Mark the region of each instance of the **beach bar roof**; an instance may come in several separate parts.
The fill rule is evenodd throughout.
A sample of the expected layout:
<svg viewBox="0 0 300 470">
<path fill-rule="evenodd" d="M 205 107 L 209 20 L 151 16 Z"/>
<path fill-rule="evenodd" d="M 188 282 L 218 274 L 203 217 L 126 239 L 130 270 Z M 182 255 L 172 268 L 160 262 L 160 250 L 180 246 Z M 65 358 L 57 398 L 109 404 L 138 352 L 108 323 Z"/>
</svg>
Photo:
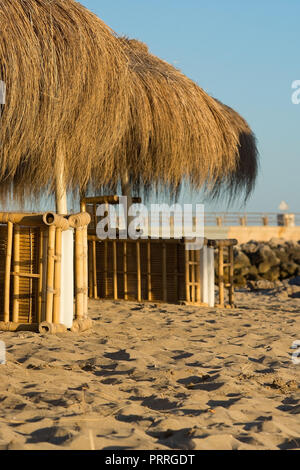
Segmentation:
<svg viewBox="0 0 300 470">
<path fill-rule="evenodd" d="M 127 55 L 134 85 L 132 100 L 132 124 L 131 135 L 127 136 L 126 163 L 128 169 L 131 159 L 133 164 L 132 168 L 133 180 L 141 177 L 144 184 L 159 180 L 176 188 L 185 177 L 195 189 L 204 188 L 209 195 L 217 196 L 226 191 L 231 198 L 243 191 L 247 199 L 256 182 L 258 154 L 255 136 L 246 122 L 237 112 L 210 96 L 173 66 L 151 54 L 146 44 L 134 39 L 120 38 Z M 137 149 L 134 144 L 144 132 L 151 135 L 151 140 L 142 139 L 145 145 Z M 137 163 L 142 161 L 141 169 Z M 136 163 L 133 156 L 136 151 Z"/>
<path fill-rule="evenodd" d="M 176 191 L 185 178 L 194 189 L 207 188 L 212 194 L 218 186 L 228 190 L 235 187 L 239 190 L 245 183 L 249 186 L 249 178 L 244 175 L 241 184 L 236 184 L 235 175 L 242 174 L 240 167 L 239 135 L 232 123 L 231 114 L 219 103 L 208 95 L 197 85 L 172 66 L 150 54 L 146 45 L 137 41 L 118 38 L 108 26 L 78 3 L 72 0 L 0 0 L 0 78 L 6 85 L 6 102 L 0 120 L 0 195 L 5 197 L 13 186 L 14 196 L 39 196 L 47 190 L 56 191 L 57 200 L 61 200 L 66 189 L 84 191 L 88 185 L 95 191 L 103 187 L 117 188 L 121 176 L 128 172 L 132 183 L 145 188 L 162 185 Z M 251 184 L 254 180 L 254 173 L 250 178 Z"/>
</svg>

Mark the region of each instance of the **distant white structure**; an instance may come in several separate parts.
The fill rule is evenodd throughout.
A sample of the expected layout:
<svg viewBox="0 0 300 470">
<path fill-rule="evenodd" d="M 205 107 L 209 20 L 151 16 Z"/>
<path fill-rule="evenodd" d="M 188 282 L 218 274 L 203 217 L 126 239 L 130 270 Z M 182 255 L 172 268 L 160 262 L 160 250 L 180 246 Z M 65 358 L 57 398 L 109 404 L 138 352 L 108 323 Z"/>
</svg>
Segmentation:
<svg viewBox="0 0 300 470">
<path fill-rule="evenodd" d="M 278 209 L 281 211 L 285 211 L 289 210 L 289 208 L 288 204 L 284 201 L 282 201 L 279 206 Z"/>
</svg>

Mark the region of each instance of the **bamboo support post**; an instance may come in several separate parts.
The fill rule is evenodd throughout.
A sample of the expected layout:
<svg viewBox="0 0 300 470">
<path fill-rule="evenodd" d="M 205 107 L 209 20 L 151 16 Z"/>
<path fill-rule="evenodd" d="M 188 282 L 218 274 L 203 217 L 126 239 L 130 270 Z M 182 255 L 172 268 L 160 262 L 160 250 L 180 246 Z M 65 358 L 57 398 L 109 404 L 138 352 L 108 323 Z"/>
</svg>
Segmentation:
<svg viewBox="0 0 300 470">
<path fill-rule="evenodd" d="M 83 228 L 77 228 L 75 232 L 75 265 L 76 283 L 75 281 L 76 289 L 76 319 L 82 319 L 84 316 L 84 296 L 83 265 Z"/>
<path fill-rule="evenodd" d="M 191 250 L 190 257 L 191 275 L 191 295 L 191 300 L 194 304 L 196 299 L 195 294 L 195 261 L 195 251 L 193 250 Z"/>
<path fill-rule="evenodd" d="M 167 259 L 166 243 L 163 243 L 162 250 L 163 254 L 162 252 L 162 278 L 163 284 L 162 282 L 163 288 L 163 301 L 166 302 L 167 302 Z"/>
<path fill-rule="evenodd" d="M 177 294 L 177 302 L 180 298 L 179 292 L 178 277 L 178 257 L 178 246 L 176 243 L 175 248 L 175 262 L 174 277 L 174 281 L 175 291 Z"/>
<path fill-rule="evenodd" d="M 190 294 L 190 267 L 189 263 L 190 259 L 190 251 L 188 250 L 187 249 L 185 245 L 185 276 L 186 294 L 186 301 L 189 302 L 191 297 Z"/>
<path fill-rule="evenodd" d="M 222 308 L 224 305 L 224 248 L 222 243 L 219 244 L 218 257 L 218 266 L 219 286 L 219 303 Z"/>
<path fill-rule="evenodd" d="M 136 244 L 137 262 L 137 298 L 138 302 L 140 302 L 142 297 L 141 280 L 141 258 L 140 247 L 140 243 L 138 240 Z"/>
<path fill-rule="evenodd" d="M 152 301 L 152 285 L 151 266 L 151 243 L 149 240 L 147 243 L 147 283 L 148 297 L 148 301 Z"/>
<path fill-rule="evenodd" d="M 117 243 L 115 239 L 113 242 L 113 284 L 114 300 L 117 300 L 118 298 L 118 287 L 117 268 Z"/>
<path fill-rule="evenodd" d="M 96 243 L 95 239 L 92 243 L 92 259 L 93 277 L 93 291 L 94 299 L 98 300 L 98 293 L 97 274 L 97 257 L 96 259 L 97 253 L 96 247 Z"/>
<path fill-rule="evenodd" d="M 84 316 L 88 316 L 88 232 L 87 225 L 84 225 L 83 230 L 83 278 L 84 300 Z"/>
<path fill-rule="evenodd" d="M 229 269 L 229 303 L 232 308 L 234 305 L 234 256 L 233 247 L 232 245 L 228 247 Z"/>
<path fill-rule="evenodd" d="M 55 252 L 55 257 L 54 280 L 54 288 L 53 311 L 53 324 L 60 324 L 60 311 L 61 289 L 61 270 L 62 248 L 62 230 L 59 228 L 56 229 Z"/>
<path fill-rule="evenodd" d="M 108 294 L 108 243 L 106 239 L 104 242 L 104 297 L 107 298 Z"/>
<path fill-rule="evenodd" d="M 196 302 L 200 303 L 201 301 L 201 287 L 200 268 L 200 250 L 197 250 L 195 254 L 196 259 L 195 272 L 196 280 L 195 278 L 196 286 Z"/>
<path fill-rule="evenodd" d="M 42 319 L 43 301 L 43 267 L 44 259 L 43 255 L 44 241 L 44 232 L 41 228 L 39 238 L 39 270 L 38 291 L 38 308 L 37 319 L 38 323 L 41 323 Z"/>
<path fill-rule="evenodd" d="M 6 255 L 5 271 L 4 294 L 4 322 L 9 322 L 10 318 L 10 290 L 11 268 L 12 251 L 13 233 L 13 224 L 10 222 L 8 222 L 7 240 Z"/>
<path fill-rule="evenodd" d="M 127 268 L 128 270 L 127 261 L 127 243 L 128 242 L 124 241 L 123 246 L 123 266 L 124 284 L 124 300 L 128 300 L 128 279 Z"/>
<path fill-rule="evenodd" d="M 53 318 L 53 310 L 54 288 L 54 281 L 55 247 L 55 240 L 56 230 L 55 226 L 50 226 L 48 234 L 48 250 L 47 257 L 48 255 L 47 266 L 47 283 L 46 306 L 46 321 L 52 324 Z"/>
<path fill-rule="evenodd" d="M 93 298 L 93 242 L 88 242 L 88 248 L 89 256 L 88 254 L 89 272 L 89 298 Z"/>
<path fill-rule="evenodd" d="M 18 323 L 19 319 L 19 308 L 20 286 L 20 279 L 18 275 L 15 275 L 13 281 L 13 315 L 12 319 L 14 323 Z M 20 271 L 20 227 L 15 225 L 14 234 L 14 255 L 13 257 L 14 273 L 18 274 Z"/>
</svg>

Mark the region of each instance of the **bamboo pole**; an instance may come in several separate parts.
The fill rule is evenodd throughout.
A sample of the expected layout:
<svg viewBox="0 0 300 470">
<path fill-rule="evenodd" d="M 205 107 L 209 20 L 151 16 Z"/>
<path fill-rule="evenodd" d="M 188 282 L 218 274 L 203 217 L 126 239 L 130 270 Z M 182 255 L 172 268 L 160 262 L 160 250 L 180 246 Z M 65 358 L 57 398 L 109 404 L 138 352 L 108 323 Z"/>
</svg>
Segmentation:
<svg viewBox="0 0 300 470">
<path fill-rule="evenodd" d="M 67 332 L 67 327 L 63 324 L 47 322 L 46 321 L 41 323 L 38 326 L 40 334 L 48 335 L 52 334 L 63 333 Z"/>
<path fill-rule="evenodd" d="M 10 291 L 11 269 L 12 250 L 13 234 L 13 224 L 10 222 L 8 222 L 7 240 L 6 257 L 5 271 L 4 294 L 4 322 L 9 322 L 10 318 Z"/>
<path fill-rule="evenodd" d="M 104 242 L 104 295 L 106 299 L 108 295 L 108 243 L 106 239 Z"/>
<path fill-rule="evenodd" d="M 136 245 L 137 261 L 137 298 L 138 302 L 140 302 L 142 297 L 141 280 L 141 260 L 140 245 L 140 241 L 137 241 Z"/>
<path fill-rule="evenodd" d="M 83 278 L 84 300 L 84 316 L 88 316 L 88 230 L 87 225 L 84 225 L 83 230 Z"/>
<path fill-rule="evenodd" d="M 20 289 L 19 291 L 20 285 L 20 280 L 19 276 L 15 275 L 14 277 L 13 284 L 13 323 L 18 323 L 19 319 L 19 303 Z M 19 274 L 20 270 L 20 227 L 15 225 L 14 234 L 14 272 Z"/>
<path fill-rule="evenodd" d="M 124 283 L 124 300 L 128 300 L 128 279 L 127 268 L 128 270 L 127 263 L 127 243 L 128 242 L 124 241 L 123 246 L 123 265 Z"/>
<path fill-rule="evenodd" d="M 224 306 L 224 248 L 222 244 L 223 243 L 219 243 L 218 258 L 218 266 L 219 286 L 219 302 L 220 306 Z"/>
<path fill-rule="evenodd" d="M 195 268 L 196 272 L 196 302 L 200 303 L 201 301 L 201 288 L 200 269 L 200 250 L 197 250 L 196 253 L 196 264 Z M 207 267 L 206 268 L 207 270 Z"/>
<path fill-rule="evenodd" d="M 96 246 L 96 242 L 95 239 L 92 243 L 92 258 L 93 276 L 93 289 L 94 299 L 98 299 L 98 294 L 97 275 L 97 260 L 96 256 L 97 256 Z"/>
<path fill-rule="evenodd" d="M 53 324 L 60 324 L 60 311 L 61 289 L 61 270 L 62 248 L 62 230 L 59 228 L 56 229 L 55 252 L 55 257 L 54 280 L 54 289 L 53 312 Z"/>
<path fill-rule="evenodd" d="M 185 247 L 185 275 L 186 293 L 186 301 L 189 302 L 190 302 L 190 267 L 189 263 L 190 259 L 189 253 L 190 255 L 190 251 L 186 249 L 186 245 Z"/>
<path fill-rule="evenodd" d="M 30 249 L 30 276 L 31 274 L 29 281 L 30 288 L 29 289 L 30 294 L 29 303 L 29 314 L 28 323 L 32 323 L 33 321 L 32 314 L 33 316 L 33 277 L 32 279 L 33 271 L 32 273 L 33 267 L 32 262 L 33 254 L 33 250 L 32 241 L 33 233 L 31 228 L 29 228 Z"/>
<path fill-rule="evenodd" d="M 178 277 L 178 244 L 174 245 L 175 255 L 175 261 L 174 278 L 174 282 L 175 290 L 177 298 L 176 297 L 177 302 L 179 300 Z"/>
<path fill-rule="evenodd" d="M 48 247 L 49 233 L 49 229 L 43 232 L 43 251 L 42 260 L 43 258 L 42 265 L 42 307 L 41 314 L 42 316 L 41 321 L 45 320 L 46 318 L 46 313 L 47 291 L 47 282 L 48 264 L 47 262 L 48 258 Z"/>
<path fill-rule="evenodd" d="M 232 245 L 228 247 L 229 254 L 228 252 L 229 262 L 230 266 L 229 267 L 229 285 L 230 283 L 229 290 L 229 303 L 232 308 L 234 305 L 234 256 L 233 247 Z"/>
<path fill-rule="evenodd" d="M 76 290 L 76 319 L 82 319 L 84 316 L 84 291 L 83 284 L 84 286 L 83 275 L 83 228 L 77 228 L 75 232 L 75 260 L 76 258 L 75 266 L 76 282 L 75 280 Z"/>
<path fill-rule="evenodd" d="M 151 244 L 150 240 L 148 240 L 147 245 L 147 275 L 148 297 L 148 301 L 152 301 L 152 285 L 151 266 Z"/>
<path fill-rule="evenodd" d="M 114 300 L 117 300 L 118 298 L 118 291 L 117 266 L 117 243 L 115 239 L 113 242 L 113 284 Z"/>
<path fill-rule="evenodd" d="M 25 324 L 18 323 L 12 322 L 0 322 L 0 331 L 10 332 L 14 332 L 27 331 L 37 332 L 38 330 L 39 325 L 37 323 Z"/>
<path fill-rule="evenodd" d="M 46 306 L 46 321 L 52 324 L 53 320 L 53 309 L 54 287 L 54 272 L 55 250 L 55 240 L 56 230 L 55 226 L 50 226 L 48 234 L 48 250 L 47 257 L 48 255 L 47 266 L 47 283 Z"/>
<path fill-rule="evenodd" d="M 191 270 L 191 294 L 192 292 L 191 299 L 191 300 L 194 304 L 195 302 L 195 251 L 193 250 L 191 250 L 191 258 L 190 262 Z"/>
<path fill-rule="evenodd" d="M 88 258 L 89 270 L 89 298 L 93 298 L 93 246 L 93 242 L 88 242 L 88 250 L 89 254 Z"/>
<path fill-rule="evenodd" d="M 162 272 L 163 290 L 163 301 L 166 302 L 167 302 L 167 260 L 166 247 L 166 243 L 163 243 L 162 249 L 163 253 L 162 260 Z"/>
<path fill-rule="evenodd" d="M 43 261 L 44 263 L 43 254 L 44 234 L 44 232 L 41 228 L 40 232 L 39 241 L 39 270 L 38 291 L 38 308 L 37 319 L 38 323 L 41 323 L 42 319 L 42 315 L 43 295 Z"/>
</svg>

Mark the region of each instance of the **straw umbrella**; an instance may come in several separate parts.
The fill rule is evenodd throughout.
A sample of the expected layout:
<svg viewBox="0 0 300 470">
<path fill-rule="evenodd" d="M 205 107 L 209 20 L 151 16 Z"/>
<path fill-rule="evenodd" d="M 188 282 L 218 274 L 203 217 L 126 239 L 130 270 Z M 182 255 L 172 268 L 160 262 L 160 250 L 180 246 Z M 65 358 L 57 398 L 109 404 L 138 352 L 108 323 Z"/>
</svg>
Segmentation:
<svg viewBox="0 0 300 470">
<path fill-rule="evenodd" d="M 226 115 L 238 137 L 239 143 L 239 152 L 238 165 L 236 171 L 228 178 L 220 179 L 215 185 L 214 189 L 216 197 L 224 188 L 228 192 L 230 199 L 234 199 L 235 195 L 243 190 L 245 195 L 245 199 L 247 199 L 254 189 L 259 167 L 259 157 L 256 138 L 250 127 L 244 118 L 232 108 L 216 100 L 222 107 L 223 111 Z"/>
<path fill-rule="evenodd" d="M 89 180 L 107 182 L 114 178 L 115 161 L 120 155 L 120 145 L 127 127 L 129 113 L 127 61 L 119 42 L 108 27 L 97 17 L 73 0 L 0 0 L 0 79 L 6 83 L 7 99 L 0 125 L 0 192 L 3 199 L 13 186 L 14 197 L 39 196 L 46 191 L 55 192 L 58 212 L 66 214 L 66 190 L 85 188 Z"/>
<path fill-rule="evenodd" d="M 149 53 L 147 46 L 138 42 L 116 37 L 102 21 L 73 0 L 0 0 L 0 79 L 7 84 L 7 99 L 0 127 L 0 195 L 4 198 L 13 186 L 14 197 L 39 196 L 46 191 L 55 192 L 58 213 L 66 213 L 66 190 L 78 190 L 83 193 L 88 185 L 94 191 L 104 187 L 115 189 L 123 175 L 127 189 L 129 183 L 148 189 L 152 184 L 177 190 L 183 179 L 188 179 L 194 188 L 206 187 L 212 193 L 225 179 L 230 185 L 239 167 L 239 138 L 223 106 L 210 97 L 198 86 L 173 67 Z"/>
<path fill-rule="evenodd" d="M 176 190 L 183 179 L 187 179 L 195 189 L 204 188 L 209 195 L 215 197 L 223 191 L 233 195 L 243 190 L 248 195 L 255 182 L 256 176 L 257 152 L 255 139 L 248 125 L 237 113 L 206 94 L 203 90 L 174 67 L 150 53 L 146 45 L 135 39 L 119 38 L 127 56 L 132 78 L 131 95 L 131 118 L 129 131 L 124 144 L 124 159 L 120 162 L 125 166 L 120 168 L 120 174 L 130 171 L 132 183 L 145 187 L 158 183 L 169 188 Z M 247 142 L 241 141 L 241 128 L 250 137 Z"/>
</svg>

